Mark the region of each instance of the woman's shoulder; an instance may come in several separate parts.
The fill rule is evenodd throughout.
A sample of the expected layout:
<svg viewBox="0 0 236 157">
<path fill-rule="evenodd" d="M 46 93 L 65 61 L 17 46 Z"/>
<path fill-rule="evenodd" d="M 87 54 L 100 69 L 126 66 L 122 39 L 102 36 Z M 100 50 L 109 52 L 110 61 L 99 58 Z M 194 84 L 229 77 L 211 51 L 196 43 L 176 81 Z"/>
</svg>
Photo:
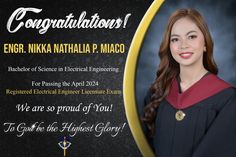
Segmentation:
<svg viewBox="0 0 236 157">
<path fill-rule="evenodd" d="M 206 88 L 211 88 L 212 91 L 216 91 L 215 93 L 216 95 L 219 91 L 219 93 L 223 93 L 223 95 L 233 96 L 234 95 L 235 97 L 236 93 L 236 88 L 231 84 L 222 79 L 218 76 L 213 74 L 211 74 L 206 82 Z"/>
<path fill-rule="evenodd" d="M 228 100 L 232 99 L 232 100 L 236 98 L 236 88 L 232 86 L 228 88 L 227 88 L 221 92 L 221 98 L 224 99 Z"/>
<path fill-rule="evenodd" d="M 210 105 L 208 106 L 211 108 L 219 111 L 224 108 L 228 106 L 232 106 L 230 108 L 234 109 L 235 111 L 236 107 L 236 89 L 232 86 L 230 87 L 225 89 L 209 99 L 207 102 L 209 102 Z"/>
<path fill-rule="evenodd" d="M 215 75 L 214 76 L 216 80 L 216 84 L 214 81 L 216 87 L 220 87 L 219 86 L 223 87 L 224 90 L 223 91 L 226 95 L 234 97 L 232 96 L 236 96 L 236 87 L 230 83 L 220 78 L 219 76 Z"/>
</svg>

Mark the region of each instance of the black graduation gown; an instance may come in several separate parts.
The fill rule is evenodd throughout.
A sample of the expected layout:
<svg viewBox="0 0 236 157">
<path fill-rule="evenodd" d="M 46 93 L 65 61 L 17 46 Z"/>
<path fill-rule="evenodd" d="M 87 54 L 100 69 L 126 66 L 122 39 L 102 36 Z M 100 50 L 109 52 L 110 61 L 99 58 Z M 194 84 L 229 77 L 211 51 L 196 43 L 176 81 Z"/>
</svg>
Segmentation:
<svg viewBox="0 0 236 157">
<path fill-rule="evenodd" d="M 156 132 L 152 142 L 155 153 L 157 157 L 236 157 L 236 93 L 235 89 L 213 74 L 208 74 L 184 92 L 179 94 L 179 85 L 176 78 L 174 79 L 168 96 L 163 100 L 158 109 L 156 121 Z M 185 115 L 182 120 L 177 120 L 175 112 L 181 110 Z"/>
</svg>

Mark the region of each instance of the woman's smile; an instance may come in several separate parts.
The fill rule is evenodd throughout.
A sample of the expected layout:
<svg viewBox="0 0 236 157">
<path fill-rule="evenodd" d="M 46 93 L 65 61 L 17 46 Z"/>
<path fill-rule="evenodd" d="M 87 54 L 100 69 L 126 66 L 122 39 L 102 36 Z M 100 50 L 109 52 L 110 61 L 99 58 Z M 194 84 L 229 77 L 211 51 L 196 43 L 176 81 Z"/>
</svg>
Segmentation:
<svg viewBox="0 0 236 157">
<path fill-rule="evenodd" d="M 182 58 L 184 59 L 188 59 L 194 54 L 192 52 L 182 52 L 178 55 Z"/>
</svg>

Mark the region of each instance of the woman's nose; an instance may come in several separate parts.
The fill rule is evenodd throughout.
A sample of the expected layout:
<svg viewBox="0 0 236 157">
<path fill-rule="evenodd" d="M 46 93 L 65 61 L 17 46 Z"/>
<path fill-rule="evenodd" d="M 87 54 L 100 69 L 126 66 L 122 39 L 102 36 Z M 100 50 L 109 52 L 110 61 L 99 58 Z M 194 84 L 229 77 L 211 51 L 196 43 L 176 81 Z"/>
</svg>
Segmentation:
<svg viewBox="0 0 236 157">
<path fill-rule="evenodd" d="M 181 49 L 185 49 L 189 47 L 189 46 L 186 40 L 182 40 L 181 43 L 180 47 L 181 45 Z"/>
</svg>

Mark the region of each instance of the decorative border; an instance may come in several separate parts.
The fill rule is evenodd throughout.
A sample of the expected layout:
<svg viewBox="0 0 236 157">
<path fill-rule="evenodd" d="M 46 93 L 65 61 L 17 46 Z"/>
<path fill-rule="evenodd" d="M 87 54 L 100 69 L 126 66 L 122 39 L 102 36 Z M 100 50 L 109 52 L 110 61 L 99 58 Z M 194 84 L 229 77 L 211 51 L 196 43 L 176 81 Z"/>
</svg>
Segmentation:
<svg viewBox="0 0 236 157">
<path fill-rule="evenodd" d="M 137 145 L 138 145 L 139 149 L 143 155 L 145 157 L 153 157 L 155 156 L 147 141 L 147 140 L 143 132 L 139 116 L 137 109 L 135 95 L 135 82 L 136 70 L 137 62 L 140 50 L 144 37 L 151 22 L 154 17 L 162 4 L 163 4 L 164 0 L 154 0 L 154 1 L 147 11 L 138 27 L 131 44 L 128 54 L 126 63 L 125 68 L 123 83 L 123 92 L 125 107 L 126 114 L 130 128 Z"/>
</svg>

